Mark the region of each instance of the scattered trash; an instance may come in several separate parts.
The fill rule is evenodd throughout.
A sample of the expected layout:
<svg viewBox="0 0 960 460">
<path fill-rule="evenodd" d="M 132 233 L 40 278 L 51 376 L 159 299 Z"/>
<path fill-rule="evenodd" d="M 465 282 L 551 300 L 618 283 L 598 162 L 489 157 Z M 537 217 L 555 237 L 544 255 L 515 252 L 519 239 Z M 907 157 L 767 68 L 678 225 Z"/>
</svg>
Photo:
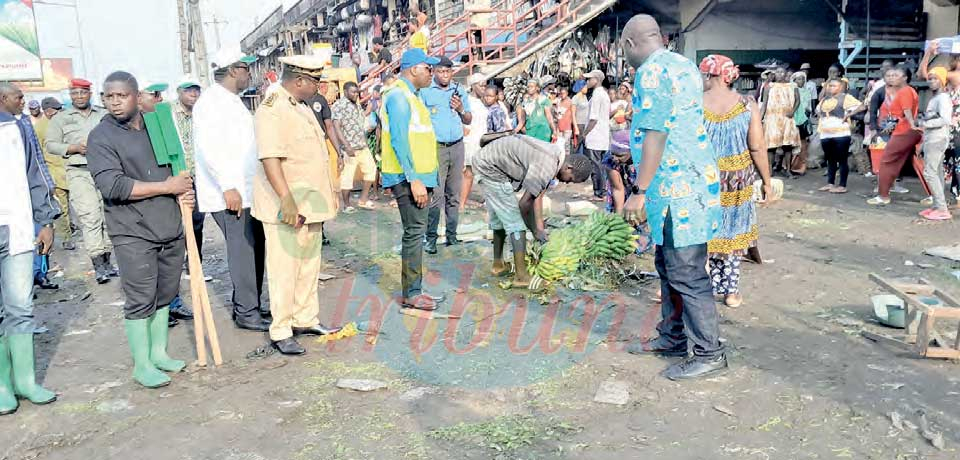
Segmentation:
<svg viewBox="0 0 960 460">
<path fill-rule="evenodd" d="M 891 425 L 895 428 L 902 431 L 904 430 L 903 422 L 901 414 L 895 411 L 891 411 L 888 415 L 891 421 Z"/>
<path fill-rule="evenodd" d="M 931 428 L 924 411 L 918 411 L 919 419 L 919 428 L 921 435 L 931 443 L 935 447 L 940 450 L 945 450 L 945 444 L 942 432 L 934 431 Z"/>
<path fill-rule="evenodd" d="M 895 391 L 900 389 L 904 387 L 906 383 L 884 383 L 880 385 L 882 388 L 889 389 Z"/>
<path fill-rule="evenodd" d="M 86 329 L 82 329 L 84 330 L 80 330 L 68 331 L 68 332 L 64 334 L 64 336 L 83 335 L 91 333 L 93 331 Z"/>
<path fill-rule="evenodd" d="M 96 411 L 103 413 L 117 413 L 131 410 L 135 407 L 127 400 L 113 400 L 102 402 L 96 406 Z"/>
<path fill-rule="evenodd" d="M 937 267 L 933 264 L 925 263 L 921 263 L 917 264 L 917 266 L 923 269 L 931 269 Z"/>
<path fill-rule="evenodd" d="M 915 266 L 915 263 L 909 260 L 906 260 L 904 263 L 905 266 Z"/>
<path fill-rule="evenodd" d="M 417 387 L 407 391 L 400 395 L 399 399 L 402 401 L 409 402 L 417 400 L 427 395 L 436 393 L 438 389 L 434 387 Z"/>
<path fill-rule="evenodd" d="M 303 404 L 303 400 L 293 400 L 289 401 L 283 401 L 279 403 L 278 402 L 278 407 L 283 408 L 294 408 L 299 407 Z"/>
<path fill-rule="evenodd" d="M 951 275 L 955 277 L 956 279 L 960 280 L 960 270 L 955 271 L 951 272 Z"/>
<path fill-rule="evenodd" d="M 960 262 L 960 244 L 950 246 L 944 246 L 925 249 L 924 254 L 932 256 L 944 258 Z"/>
<path fill-rule="evenodd" d="M 785 235 L 787 239 L 794 239 L 795 237 L 793 233 L 786 233 L 786 235 Z"/>
<path fill-rule="evenodd" d="M 109 306 L 113 306 L 117 307 L 122 306 L 126 303 L 123 301 L 115 301 L 117 302 L 113 302 L 106 304 Z"/>
<path fill-rule="evenodd" d="M 47 327 L 43 326 L 35 326 L 34 329 L 33 333 L 36 334 L 44 334 L 50 332 L 50 331 Z"/>
<path fill-rule="evenodd" d="M 250 352 L 246 354 L 245 358 L 249 360 L 266 358 L 274 354 L 277 350 L 270 344 L 263 346 L 259 347 Z"/>
<path fill-rule="evenodd" d="M 358 334 L 358 329 L 356 324 L 352 322 L 345 324 L 338 332 L 333 334 L 329 334 L 321 336 L 317 339 L 317 343 L 326 343 L 332 341 L 339 340 L 355 336 Z"/>
<path fill-rule="evenodd" d="M 713 409 L 725 415 L 736 418 L 737 417 L 735 413 L 730 409 L 724 406 L 720 405 L 714 405 Z"/>
<path fill-rule="evenodd" d="M 89 393 L 93 394 L 100 393 L 109 389 L 119 387 L 123 385 L 123 382 L 119 381 L 110 381 L 103 383 L 85 391 L 85 393 Z"/>
<path fill-rule="evenodd" d="M 366 379 L 338 379 L 335 384 L 336 388 L 346 389 L 363 392 L 369 392 L 387 388 L 389 386 L 382 381 Z"/>
<path fill-rule="evenodd" d="M 607 380 L 600 383 L 593 402 L 618 405 L 625 405 L 629 400 L 629 382 L 613 380 Z"/>
</svg>

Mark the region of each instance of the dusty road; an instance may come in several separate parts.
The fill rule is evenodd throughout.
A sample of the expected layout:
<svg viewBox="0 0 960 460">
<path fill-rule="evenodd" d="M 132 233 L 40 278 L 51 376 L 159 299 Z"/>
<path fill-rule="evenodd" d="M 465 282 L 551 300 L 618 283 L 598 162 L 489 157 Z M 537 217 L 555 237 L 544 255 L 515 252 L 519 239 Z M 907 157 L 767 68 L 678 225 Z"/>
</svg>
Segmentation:
<svg viewBox="0 0 960 460">
<path fill-rule="evenodd" d="M 960 364 L 921 360 L 860 338 L 859 329 L 884 330 L 871 319 L 869 296 L 880 292 L 866 276 L 873 271 L 889 277 L 925 277 L 952 293 L 960 293 L 951 261 L 921 255 L 922 248 L 957 242 L 958 224 L 917 224 L 919 194 L 898 196 L 895 205 L 875 210 L 864 203 L 874 185 L 863 177 L 851 178 L 851 194 L 839 196 L 811 192 L 823 181 L 818 171 L 789 183 L 784 201 L 761 211 L 761 249 L 767 265 L 744 265 L 744 307 L 721 310 L 732 369 L 728 374 L 702 382 L 672 383 L 657 375 L 667 362 L 620 352 L 625 337 L 651 332 L 658 310 L 651 302 L 652 285 L 632 281 L 615 293 L 559 293 L 560 303 L 544 305 L 501 290 L 488 274 L 489 242 L 474 242 L 427 258 L 428 286 L 447 293 L 446 309 L 464 309 L 462 320 L 424 321 L 400 315 L 389 301 L 399 286 L 397 210 L 381 203 L 377 212 L 344 216 L 328 227 L 334 246 L 325 250 L 326 272 L 337 278 L 321 283 L 322 320 L 327 323 L 357 322 L 364 331 L 380 330 L 329 346 L 304 339 L 309 354 L 294 359 L 256 352 L 267 344 L 265 335 L 234 330 L 224 304 L 230 293 L 219 230 L 208 220 L 205 262 L 226 364 L 214 369 L 189 368 L 164 389 L 148 391 L 131 382 L 129 356 L 122 330 L 119 282 L 95 286 L 79 253 L 59 253 L 55 260 L 66 267 L 62 290 L 39 293 L 36 316 L 51 332 L 37 337 L 43 384 L 60 392 L 59 402 L 41 408 L 24 403 L 17 414 L 0 418 L 0 459 L 97 459 L 128 458 L 184 460 L 388 459 L 610 459 L 662 457 L 680 459 L 960 459 Z M 599 385 L 608 380 L 628 382 L 629 400 L 624 406 L 592 402 Z M 172 356 L 195 358 L 191 323 L 183 323 L 171 332 Z M 378 379 L 388 388 L 364 394 L 335 387 L 340 378 Z M 920 434 L 921 412 L 931 434 L 943 435 L 943 451 Z M 578 188 L 561 189 L 554 205 L 571 196 Z M 891 411 L 903 416 L 898 429 L 890 419 Z M 466 221 L 483 220 L 475 210 Z"/>
</svg>

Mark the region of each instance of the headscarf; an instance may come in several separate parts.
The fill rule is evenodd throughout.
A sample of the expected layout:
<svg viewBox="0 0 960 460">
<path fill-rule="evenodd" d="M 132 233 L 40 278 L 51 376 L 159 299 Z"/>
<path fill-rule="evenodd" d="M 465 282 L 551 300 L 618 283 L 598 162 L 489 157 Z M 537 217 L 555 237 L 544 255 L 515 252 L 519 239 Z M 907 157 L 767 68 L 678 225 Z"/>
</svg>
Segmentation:
<svg viewBox="0 0 960 460">
<path fill-rule="evenodd" d="M 730 58 L 722 55 L 712 54 L 704 58 L 700 63 L 699 70 L 704 73 L 714 76 L 719 76 L 726 85 L 729 85 L 739 78 L 739 69 Z"/>
<path fill-rule="evenodd" d="M 928 71 L 928 74 L 936 76 L 939 80 L 942 88 L 945 88 L 947 83 L 947 70 L 943 67 L 934 67 Z"/>
<path fill-rule="evenodd" d="M 793 81 L 800 77 L 805 83 L 807 81 L 807 77 L 806 73 L 802 71 L 798 71 L 798 72 L 793 73 L 790 78 L 790 81 Z"/>
</svg>

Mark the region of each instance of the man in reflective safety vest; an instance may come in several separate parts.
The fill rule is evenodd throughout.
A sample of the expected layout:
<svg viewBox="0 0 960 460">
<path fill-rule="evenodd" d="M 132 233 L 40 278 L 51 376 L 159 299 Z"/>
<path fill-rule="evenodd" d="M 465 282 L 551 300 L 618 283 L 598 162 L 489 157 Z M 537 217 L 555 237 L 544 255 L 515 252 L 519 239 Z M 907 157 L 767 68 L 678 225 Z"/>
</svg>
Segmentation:
<svg viewBox="0 0 960 460">
<path fill-rule="evenodd" d="M 403 229 L 402 246 L 401 307 L 429 311 L 436 310 L 438 304 L 444 298 L 422 292 L 422 266 L 423 242 L 428 221 L 429 205 L 432 193 L 438 182 L 438 164 L 436 139 L 428 110 L 414 92 L 430 85 L 432 78 L 432 67 L 438 63 L 438 59 L 429 57 L 420 49 L 413 48 L 406 51 L 401 58 L 401 77 L 385 88 L 384 103 L 380 112 L 382 123 L 382 179 L 384 188 L 391 188 L 400 212 Z"/>
</svg>

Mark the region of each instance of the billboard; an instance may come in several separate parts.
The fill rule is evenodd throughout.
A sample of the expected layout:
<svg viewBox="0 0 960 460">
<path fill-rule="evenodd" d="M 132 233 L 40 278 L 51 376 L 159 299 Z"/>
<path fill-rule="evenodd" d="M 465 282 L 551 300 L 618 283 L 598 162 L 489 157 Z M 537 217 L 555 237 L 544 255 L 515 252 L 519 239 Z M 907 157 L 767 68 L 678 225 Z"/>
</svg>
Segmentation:
<svg viewBox="0 0 960 460">
<path fill-rule="evenodd" d="M 73 70 L 72 59 L 68 58 L 51 58 L 53 59 L 41 58 L 43 77 L 42 81 L 20 81 L 16 82 L 17 86 L 24 92 L 31 92 L 54 93 L 68 90 L 70 81 L 74 77 Z"/>
<path fill-rule="evenodd" d="M 33 0 L 0 0 L 0 81 L 41 81 L 43 78 L 36 25 L 33 6 Z"/>
</svg>

